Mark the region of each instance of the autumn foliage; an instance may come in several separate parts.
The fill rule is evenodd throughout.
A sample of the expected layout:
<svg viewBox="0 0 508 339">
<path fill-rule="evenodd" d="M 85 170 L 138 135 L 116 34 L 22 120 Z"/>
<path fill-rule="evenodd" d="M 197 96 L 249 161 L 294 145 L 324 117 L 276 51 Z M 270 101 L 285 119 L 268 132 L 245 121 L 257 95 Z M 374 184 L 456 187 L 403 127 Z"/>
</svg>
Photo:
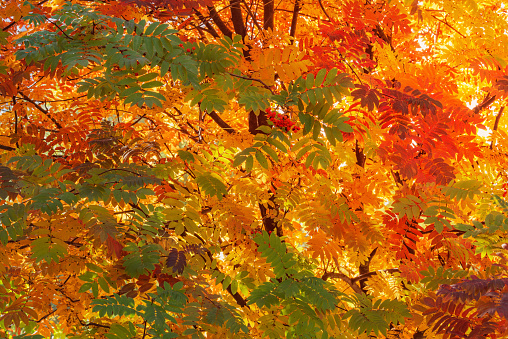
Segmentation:
<svg viewBox="0 0 508 339">
<path fill-rule="evenodd" d="M 0 338 L 346 338 L 502 338 L 508 336 L 508 172 L 508 121 L 503 114 L 508 94 L 508 3 L 504 1 L 322 0 L 133 0 L 105 1 L 9 0 L 0 3 Z"/>
</svg>

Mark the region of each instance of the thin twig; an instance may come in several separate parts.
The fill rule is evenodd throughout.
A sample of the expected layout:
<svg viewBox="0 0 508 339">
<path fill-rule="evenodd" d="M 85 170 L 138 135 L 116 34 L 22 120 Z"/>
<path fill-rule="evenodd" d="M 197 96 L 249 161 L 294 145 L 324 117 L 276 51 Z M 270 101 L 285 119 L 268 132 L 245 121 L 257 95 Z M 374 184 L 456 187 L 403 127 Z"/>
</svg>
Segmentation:
<svg viewBox="0 0 508 339">
<path fill-rule="evenodd" d="M 98 324 L 93 322 L 90 322 L 86 323 L 82 321 L 78 316 L 77 318 L 78 320 L 82 326 L 93 326 L 98 327 L 105 328 L 109 329 L 111 327 L 107 325 Z"/>
<path fill-rule="evenodd" d="M 68 101 L 72 101 L 85 97 L 87 97 L 87 94 L 83 95 L 75 97 L 65 99 L 49 100 L 39 101 L 41 100 L 33 100 L 36 102 L 46 103 L 63 102 Z M 31 85 L 32 86 L 36 84 Z M 2 104 L 1 102 L 0 104 Z"/>
<path fill-rule="evenodd" d="M 38 323 L 50 316 L 55 313 L 57 309 L 54 310 L 42 317 L 38 320 L 35 322 Z"/>
<path fill-rule="evenodd" d="M 330 17 L 326 11 L 322 3 L 322 0 L 318 0 L 320 6 L 322 10 L 330 22 L 331 21 L 332 21 Z"/>
<path fill-rule="evenodd" d="M 319 20 L 321 19 L 316 16 L 314 16 L 299 12 L 299 16 L 307 17 L 310 18 L 314 20 Z M 276 11 L 280 11 L 284 12 L 293 13 L 293 10 L 290 10 L 281 8 L 281 9 L 278 8 L 274 10 Z"/>
<path fill-rule="evenodd" d="M 196 142 L 198 142 L 198 141 L 197 137 L 193 136 L 186 128 L 181 125 L 178 119 L 173 115 L 165 111 L 163 111 L 164 114 L 174 120 L 178 125 L 179 129 L 176 128 L 174 129 L 186 135 L 192 140 Z M 174 107 L 173 108 L 180 114 L 178 116 L 184 115 L 183 114 L 178 108 Z M 191 127 L 192 128 L 194 127 L 187 122 Z"/>
<path fill-rule="evenodd" d="M 203 24 L 207 27 L 209 33 L 215 38 L 219 38 L 219 34 L 217 32 L 204 16 L 200 11 L 195 8 L 193 8 L 194 11 Z"/>
<path fill-rule="evenodd" d="M 203 114 L 203 112 L 199 106 L 198 126 L 198 143 L 202 143 L 203 142 L 202 131 L 203 131 L 202 126 L 203 121 L 206 114 L 207 113 Z M 191 126 L 187 120 L 187 124 Z"/>
<path fill-rule="evenodd" d="M 264 35 L 262 27 L 260 26 L 251 10 L 250 9 L 245 1 L 246 0 L 244 0 L 242 1 L 245 6 L 247 12 L 251 17 L 255 26 L 258 28 L 259 32 L 262 32 Z"/>
<path fill-rule="evenodd" d="M 124 171 L 141 177 L 141 174 L 137 173 L 133 171 L 121 168 L 111 168 L 113 169 L 108 169 L 98 174 L 98 175 L 102 175 L 108 172 L 115 171 Z"/>
<path fill-rule="evenodd" d="M 14 125 L 14 132 L 16 136 L 18 133 L 18 117 L 17 110 L 15 109 L 13 109 L 14 113 L 14 120 L 15 118 Z M 16 104 L 16 98 L 14 95 L 12 98 L 13 108 Z M 17 140 L 16 143 L 16 148 L 19 148 L 19 144 Z"/>
<path fill-rule="evenodd" d="M 452 26 L 447 22 L 444 20 L 440 19 L 433 15 L 431 15 L 433 18 L 439 21 L 444 24 L 457 33 L 461 36 L 461 37 L 466 38 L 466 36 Z"/>
<path fill-rule="evenodd" d="M 146 320 L 144 321 L 143 332 L 142 339 L 144 339 L 146 336 L 147 322 Z"/>
<path fill-rule="evenodd" d="M 255 81 L 260 83 L 274 95 L 275 95 L 275 93 L 266 83 L 259 79 L 252 78 L 238 75 L 229 72 L 225 72 L 228 74 L 235 77 L 247 80 Z"/>
<path fill-rule="evenodd" d="M 142 114 L 144 115 L 139 116 L 139 118 L 131 124 L 131 127 L 138 123 L 140 121 L 147 116 L 145 115 L 147 114 Z"/>
<path fill-rule="evenodd" d="M 132 210 L 130 210 L 115 212 L 114 211 L 113 215 L 123 214 L 130 213 L 136 212 L 135 211 L 131 209 Z"/>
<path fill-rule="evenodd" d="M 359 80 L 360 84 L 364 84 L 363 83 L 361 79 L 351 65 L 349 64 L 340 51 L 339 50 L 339 55 L 340 55 L 343 61 L 351 70 L 358 80 Z"/>
<path fill-rule="evenodd" d="M 58 28 L 68 39 L 73 40 L 74 40 L 73 38 L 68 35 L 67 34 L 67 33 L 60 28 L 55 22 L 51 22 L 54 26 Z"/>
</svg>

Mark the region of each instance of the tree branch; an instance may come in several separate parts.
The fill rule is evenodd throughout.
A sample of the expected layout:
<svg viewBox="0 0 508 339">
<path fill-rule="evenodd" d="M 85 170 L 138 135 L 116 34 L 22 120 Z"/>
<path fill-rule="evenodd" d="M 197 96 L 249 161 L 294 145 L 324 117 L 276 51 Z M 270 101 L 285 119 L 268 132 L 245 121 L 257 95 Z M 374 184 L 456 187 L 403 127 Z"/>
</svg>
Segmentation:
<svg viewBox="0 0 508 339">
<path fill-rule="evenodd" d="M 229 72 L 225 72 L 228 74 L 234 77 L 240 78 L 242 79 L 254 81 L 258 82 L 262 84 L 264 88 L 268 89 L 274 96 L 275 94 L 271 88 L 266 83 L 259 79 L 252 78 L 244 76 L 237 75 Z"/>
<path fill-rule="evenodd" d="M 2 27 L 2 31 L 6 31 L 8 30 L 17 23 L 17 21 L 13 21 L 11 22 L 6 26 L 3 28 Z"/>
<path fill-rule="evenodd" d="M 274 28 L 274 0 L 263 0 L 264 8 L 264 14 L 263 21 L 264 21 L 263 25 L 264 29 L 269 29 L 273 30 Z"/>
<path fill-rule="evenodd" d="M 499 122 L 503 112 L 505 108 L 505 106 L 502 106 L 499 111 L 496 117 L 495 122 L 493 128 L 494 131 L 498 129 Z"/>
<path fill-rule="evenodd" d="M 361 288 L 347 276 L 345 274 L 337 272 L 325 272 L 321 278 L 321 279 L 325 281 L 330 278 L 335 279 L 340 279 L 347 283 L 353 290 L 356 293 L 362 294 L 363 292 Z"/>
<path fill-rule="evenodd" d="M 258 203 L 262 219 L 263 227 L 264 225 L 264 230 L 268 233 L 275 231 L 278 236 L 281 237 L 283 236 L 282 228 L 277 226 L 277 223 L 274 218 L 270 216 L 270 210 L 261 203 Z M 278 206 L 275 201 L 275 197 L 276 196 L 272 195 L 269 199 L 274 205 L 276 207 L 272 208 L 278 213 L 277 208 L 278 210 Z"/>
<path fill-rule="evenodd" d="M 226 290 L 227 290 L 230 295 L 234 298 L 237 304 L 241 307 L 245 307 L 250 308 L 247 304 L 247 302 L 237 291 L 234 295 L 231 288 L 231 285 L 229 285 Z M 208 248 L 204 247 L 204 251 L 210 260 L 210 262 L 213 262 L 213 256 L 211 252 Z M 204 244 L 206 244 L 205 240 L 199 235 L 199 234 L 196 233 L 192 234 Z M 219 268 L 215 267 L 213 270 L 220 272 Z"/>
<path fill-rule="evenodd" d="M 372 276 L 376 275 L 381 272 L 394 273 L 399 272 L 401 271 L 397 268 L 390 268 L 392 269 L 376 270 L 378 271 L 369 272 L 365 273 L 351 279 L 352 282 L 355 283 L 369 278 Z"/>
<path fill-rule="evenodd" d="M 13 21 L 8 24 L 8 25 L 3 28 L 2 27 L 2 31 L 6 31 L 16 24 L 19 21 Z M 36 6 L 39 6 L 49 1 L 50 0 L 44 0 L 36 4 Z M 21 20 L 23 17 L 20 18 L 20 19 Z"/>
<path fill-rule="evenodd" d="M 499 122 L 503 112 L 505 108 L 505 106 L 502 106 L 499 111 L 497 115 L 496 116 L 495 122 L 493 127 L 493 131 L 496 131 L 498 128 Z M 490 148 L 492 151 L 493 147 L 493 141 L 491 141 Z"/>
<path fill-rule="evenodd" d="M 205 18 L 201 12 L 195 8 L 193 8 L 194 11 L 203 24 L 207 27 L 208 31 L 214 38 L 218 38 L 220 37 L 216 30 L 215 29 L 209 22 L 207 18 Z"/>
<path fill-rule="evenodd" d="M 250 111 L 248 116 L 249 132 L 254 135 L 261 133 L 258 129 L 261 126 L 267 126 L 268 124 L 268 119 L 265 111 L 261 111 L 257 116 L 254 111 Z"/>
<path fill-rule="evenodd" d="M 355 152 L 357 160 L 357 165 L 363 168 L 364 168 L 366 159 L 366 157 L 363 151 L 364 150 L 359 147 L 358 139 L 357 141 L 356 139 Z"/>
<path fill-rule="evenodd" d="M 446 20 L 442 20 L 433 15 L 431 15 L 433 18 L 439 21 L 447 26 L 458 34 L 463 38 L 466 38 L 466 36 L 449 24 Z"/>
<path fill-rule="evenodd" d="M 487 94 L 482 103 L 476 106 L 473 110 L 474 113 L 477 114 L 486 108 L 496 100 L 496 95 L 490 96 L 490 94 Z"/>
<path fill-rule="evenodd" d="M 143 334 L 141 339 L 144 339 L 146 336 L 147 324 L 147 320 L 145 320 L 143 326 Z"/>
<path fill-rule="evenodd" d="M 15 149 L 15 148 L 8 146 L 4 145 L 0 145 L 0 149 L 8 151 L 14 151 Z"/>
<path fill-rule="evenodd" d="M 404 185 L 404 183 L 401 177 L 400 178 L 400 173 L 398 172 L 394 172 L 392 169 L 391 171 L 392 175 L 394 180 L 396 184 L 398 184 L 402 186 Z"/>
<path fill-rule="evenodd" d="M 38 104 L 23 93 L 21 92 L 19 92 L 24 99 L 32 104 L 48 118 L 53 122 L 58 129 L 61 129 L 62 127 L 61 125 L 48 111 L 43 108 Z"/>
<path fill-rule="evenodd" d="M 292 19 L 291 24 L 290 35 L 291 37 L 295 37 L 297 26 L 297 22 L 299 13 L 301 9 L 300 2 L 300 0 L 295 0 Z M 291 44 L 293 44 L 293 41 L 291 41 Z"/>
<path fill-rule="evenodd" d="M 369 255 L 368 259 L 364 263 L 360 264 L 359 269 L 359 276 L 363 276 L 368 274 L 369 272 L 370 274 L 370 264 L 377 251 L 378 248 L 376 247 L 377 248 L 373 249 Z M 357 279 L 358 282 L 359 280 L 361 290 L 365 293 L 367 292 L 365 279 Z"/>
<path fill-rule="evenodd" d="M 212 6 L 208 6 L 207 8 L 208 8 L 210 15 L 211 18 L 217 26 L 223 35 L 228 37 L 232 39 L 233 33 L 222 20 L 219 15 L 216 9 Z"/>
<path fill-rule="evenodd" d="M 219 126 L 224 130 L 230 134 L 234 133 L 237 131 L 227 123 L 214 111 L 211 112 L 207 114 L 217 123 L 218 127 Z"/>
<path fill-rule="evenodd" d="M 324 7 L 322 3 L 322 0 L 318 0 L 320 6 L 322 10 L 330 22 L 331 21 L 332 21 L 330 17 Z"/>
<path fill-rule="evenodd" d="M 245 25 L 244 25 L 242 12 L 240 4 L 240 0 L 230 0 L 230 5 L 231 17 L 234 28 L 236 33 L 242 36 L 242 39 L 246 34 Z"/>
<path fill-rule="evenodd" d="M 302 13 L 300 11 L 299 16 L 300 16 L 309 18 L 315 20 L 319 20 L 321 19 L 316 16 L 313 16 L 308 14 Z M 281 8 L 277 8 L 273 11 L 278 11 L 290 13 L 293 13 L 293 10 L 290 10 Z"/>
<path fill-rule="evenodd" d="M 375 29 L 374 31 L 379 38 L 380 38 L 387 43 L 390 47 L 392 52 L 395 52 L 395 50 L 392 44 L 392 39 L 386 35 L 381 26 L 378 24 Z"/>
<path fill-rule="evenodd" d="M 99 323 L 90 322 L 86 323 L 82 321 L 82 320 L 77 317 L 78 320 L 82 326 L 93 326 L 98 327 L 105 328 L 109 329 L 111 327 L 107 325 L 97 324 Z"/>
<path fill-rule="evenodd" d="M 259 32 L 261 32 L 262 34 L 263 30 L 261 26 L 260 26 L 255 16 L 252 12 L 245 0 L 241 1 L 244 3 L 245 9 L 252 19 L 253 22 L 256 27 L 258 28 Z"/>
<path fill-rule="evenodd" d="M 55 313 L 57 309 L 54 310 L 42 317 L 38 320 L 34 321 L 37 323 L 38 323 L 50 316 Z"/>
</svg>

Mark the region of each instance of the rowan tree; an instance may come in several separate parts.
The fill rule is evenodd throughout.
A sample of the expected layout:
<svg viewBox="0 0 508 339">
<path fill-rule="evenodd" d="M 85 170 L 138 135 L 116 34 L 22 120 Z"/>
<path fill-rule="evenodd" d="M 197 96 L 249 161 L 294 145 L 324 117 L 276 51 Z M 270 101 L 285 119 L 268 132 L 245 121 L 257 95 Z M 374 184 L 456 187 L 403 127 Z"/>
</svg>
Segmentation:
<svg viewBox="0 0 508 339">
<path fill-rule="evenodd" d="M 503 117 L 508 89 L 508 5 L 505 1 L 395 0 L 317 0 L 133 0 L 105 1 L 9 0 L 0 6 L 0 232 L 0 336 L 10 338 L 385 338 L 501 338 L 508 332 L 508 281 L 506 256 L 508 223 L 507 122 Z"/>
</svg>

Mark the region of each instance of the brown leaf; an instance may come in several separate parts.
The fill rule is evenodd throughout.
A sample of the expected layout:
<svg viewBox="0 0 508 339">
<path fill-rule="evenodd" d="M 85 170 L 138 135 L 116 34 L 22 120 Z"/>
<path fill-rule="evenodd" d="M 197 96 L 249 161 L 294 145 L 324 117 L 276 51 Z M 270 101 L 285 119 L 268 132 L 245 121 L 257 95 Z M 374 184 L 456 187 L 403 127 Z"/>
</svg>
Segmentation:
<svg viewBox="0 0 508 339">
<path fill-rule="evenodd" d="M 136 288 L 136 284 L 134 283 L 129 283 L 125 285 L 118 291 L 118 294 L 122 295 L 123 294 L 130 292 Z"/>
<path fill-rule="evenodd" d="M 180 251 L 174 248 L 172 248 L 167 258 L 166 262 L 166 266 L 173 269 L 173 272 L 180 274 L 183 272 L 186 265 L 186 260 L 185 253 L 184 251 Z"/>
</svg>

